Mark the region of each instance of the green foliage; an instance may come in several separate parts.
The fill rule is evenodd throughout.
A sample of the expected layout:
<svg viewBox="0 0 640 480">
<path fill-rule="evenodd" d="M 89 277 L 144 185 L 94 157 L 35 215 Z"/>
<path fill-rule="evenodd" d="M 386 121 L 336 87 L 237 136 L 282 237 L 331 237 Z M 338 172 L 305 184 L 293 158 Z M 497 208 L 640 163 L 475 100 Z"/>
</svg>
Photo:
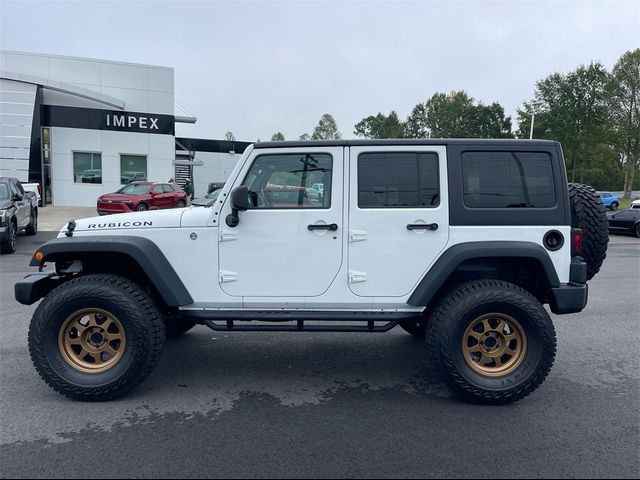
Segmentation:
<svg viewBox="0 0 640 480">
<path fill-rule="evenodd" d="M 271 138 L 271 141 L 284 141 L 285 139 L 284 135 L 280 132 L 276 132 L 278 133 L 274 133 Z"/>
<path fill-rule="evenodd" d="M 611 143 L 619 154 L 621 162 L 624 166 L 624 175 L 623 186 L 625 198 L 630 198 L 636 173 L 640 168 L 640 49 L 624 52 L 613 68 L 607 90 L 608 96 L 609 122 L 610 126 L 609 131 Z"/>
<path fill-rule="evenodd" d="M 405 124 L 405 136 L 412 138 L 425 138 L 429 136 L 436 138 L 513 138 L 511 127 L 511 118 L 506 116 L 503 108 L 499 103 L 495 102 L 490 105 L 478 103 L 464 91 L 447 94 L 440 92 L 435 94 L 423 104 L 416 105 L 409 116 Z"/>
<path fill-rule="evenodd" d="M 307 133 L 302 133 L 304 134 L 300 135 L 299 140 L 301 140 L 306 141 L 311 139 L 311 136 Z"/>
<path fill-rule="evenodd" d="M 370 116 L 365 118 L 355 125 L 354 135 L 370 139 L 379 139 L 400 138 L 404 138 L 404 124 L 400 121 L 396 112 L 393 111 L 387 116 L 379 112 L 376 116 Z"/>
<path fill-rule="evenodd" d="M 225 140 L 230 141 L 235 141 L 236 139 L 234 135 L 231 131 L 227 131 L 225 134 Z"/>
<path fill-rule="evenodd" d="M 337 124 L 334 118 L 329 114 L 323 114 L 318 124 L 315 128 L 311 137 L 311 139 L 316 140 L 341 139 L 341 134 L 338 130 Z"/>
</svg>

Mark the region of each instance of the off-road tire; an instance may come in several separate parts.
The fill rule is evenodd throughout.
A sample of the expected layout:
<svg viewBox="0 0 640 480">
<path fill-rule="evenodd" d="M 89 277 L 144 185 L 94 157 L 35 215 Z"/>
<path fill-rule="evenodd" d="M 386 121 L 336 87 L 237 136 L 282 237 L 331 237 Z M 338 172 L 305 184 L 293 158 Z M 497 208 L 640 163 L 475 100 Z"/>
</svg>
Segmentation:
<svg viewBox="0 0 640 480">
<path fill-rule="evenodd" d="M 37 234 L 38 226 L 38 213 L 37 209 L 32 209 L 30 222 L 27 226 L 24 232 L 28 235 L 35 235 Z"/>
<path fill-rule="evenodd" d="M 124 396 L 150 374 L 160 358 L 165 338 L 164 324 L 161 314 L 148 294 L 137 284 L 123 277 L 104 274 L 82 276 L 66 282 L 49 293 L 36 309 L 29 328 L 28 339 L 30 355 L 35 368 L 46 383 L 56 391 L 75 400 L 90 401 L 106 401 Z M 97 308 L 108 312 L 118 319 L 123 328 L 126 340 L 121 357 L 109 370 L 97 373 L 86 373 L 72 366 L 65 358 L 58 343 L 61 329 L 65 320 L 75 313 L 88 308 Z"/>
<path fill-rule="evenodd" d="M 178 337 L 182 335 L 194 327 L 197 323 L 192 320 L 179 315 L 165 315 L 164 320 L 166 336 L 168 338 L 173 338 Z"/>
<path fill-rule="evenodd" d="M 10 254 L 16 252 L 16 245 L 17 229 L 15 224 L 13 221 L 9 221 L 7 228 L 7 240 L 0 242 L 0 253 L 6 254 Z"/>
<path fill-rule="evenodd" d="M 546 378 L 554 362 L 556 349 L 556 339 L 554 327 L 548 314 L 538 300 L 525 290 L 513 284 L 497 280 L 479 280 L 464 284 L 448 292 L 434 308 L 427 320 L 426 341 L 432 365 L 456 396 L 473 403 L 488 404 L 506 404 L 522 399 L 537 389 Z M 482 375 L 469 366 L 463 352 L 463 340 L 467 329 L 478 316 L 500 313 L 517 319 L 526 337 L 526 346 L 520 363 L 512 371 L 499 376 Z"/>
<path fill-rule="evenodd" d="M 587 264 L 587 280 L 593 278 L 599 271 L 606 256 L 609 237 L 606 209 L 601 200 L 593 188 L 583 184 L 569 183 L 569 190 L 572 228 L 582 228 L 582 256 Z"/>
<path fill-rule="evenodd" d="M 425 339 L 425 321 L 421 319 L 422 320 L 417 320 L 407 321 L 399 323 L 399 326 L 408 333 L 417 339 Z"/>
</svg>

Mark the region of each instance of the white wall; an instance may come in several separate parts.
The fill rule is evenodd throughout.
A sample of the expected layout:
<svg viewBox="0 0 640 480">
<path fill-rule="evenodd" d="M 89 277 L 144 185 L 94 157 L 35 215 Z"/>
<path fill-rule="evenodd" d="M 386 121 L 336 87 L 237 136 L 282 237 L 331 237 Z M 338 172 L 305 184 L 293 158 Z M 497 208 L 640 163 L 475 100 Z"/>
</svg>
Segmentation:
<svg viewBox="0 0 640 480">
<path fill-rule="evenodd" d="M 194 197 L 206 195 L 208 184 L 211 182 L 225 182 L 229 176 L 235 165 L 242 155 L 240 154 L 203 152 L 195 152 L 195 160 L 203 161 L 204 166 L 196 166 L 193 168 L 194 186 Z"/>
<path fill-rule="evenodd" d="M 51 127 L 51 133 L 53 204 L 61 206 L 93 206 L 100 195 L 113 192 L 120 187 L 120 154 L 147 155 L 147 177 L 149 181 L 165 181 L 174 176 L 175 141 L 173 136 L 150 134 Z M 102 184 L 86 184 L 74 182 L 73 161 L 73 152 L 94 152 L 102 154 Z"/>
<path fill-rule="evenodd" d="M 70 57 L 23 52 L 0 51 L 0 77 L 5 72 L 32 76 L 55 82 L 60 82 L 114 97 L 125 102 L 125 110 L 130 111 L 174 115 L 174 69 L 169 67 L 153 66 L 84 58 Z M 50 91 L 45 91 L 44 104 L 69 105 L 68 100 Z M 98 104 L 92 108 L 114 109 L 112 107 Z M 72 104 L 69 106 L 82 106 Z"/>
<path fill-rule="evenodd" d="M 0 176 L 6 176 L 15 177 L 25 183 L 28 179 L 31 130 L 33 117 L 36 89 L 35 85 L 0 78 Z"/>
</svg>

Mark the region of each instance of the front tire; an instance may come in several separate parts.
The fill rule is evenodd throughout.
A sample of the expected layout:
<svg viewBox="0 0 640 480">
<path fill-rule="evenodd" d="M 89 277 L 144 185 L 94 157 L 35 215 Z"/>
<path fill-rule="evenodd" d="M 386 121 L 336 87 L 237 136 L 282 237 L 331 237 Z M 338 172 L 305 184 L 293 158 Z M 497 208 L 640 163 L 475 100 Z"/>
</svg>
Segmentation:
<svg viewBox="0 0 640 480">
<path fill-rule="evenodd" d="M 433 366 L 455 395 L 472 403 L 489 404 L 506 404 L 522 399 L 537 389 L 547 377 L 555 359 L 556 345 L 555 330 L 548 314 L 539 301 L 528 292 L 517 286 L 503 281 L 493 280 L 481 280 L 465 284 L 448 292 L 431 313 L 427 323 L 427 345 Z"/>
<path fill-rule="evenodd" d="M 75 400 L 92 401 L 111 400 L 125 395 L 148 376 L 160 358 L 165 337 L 164 326 L 161 315 L 151 298 L 140 286 L 125 278 L 114 275 L 99 274 L 82 276 L 64 283 L 47 295 L 37 308 L 30 325 L 28 337 L 30 355 L 35 368 L 46 383 L 56 391 Z"/>
<path fill-rule="evenodd" d="M 6 254 L 10 254 L 16 252 L 16 243 L 17 229 L 15 223 L 12 221 L 10 221 L 7 226 L 7 238 L 0 243 L 0 253 Z"/>
<path fill-rule="evenodd" d="M 148 210 L 148 206 L 144 203 L 140 203 L 136 208 L 135 210 L 139 212 L 146 211 Z"/>
</svg>

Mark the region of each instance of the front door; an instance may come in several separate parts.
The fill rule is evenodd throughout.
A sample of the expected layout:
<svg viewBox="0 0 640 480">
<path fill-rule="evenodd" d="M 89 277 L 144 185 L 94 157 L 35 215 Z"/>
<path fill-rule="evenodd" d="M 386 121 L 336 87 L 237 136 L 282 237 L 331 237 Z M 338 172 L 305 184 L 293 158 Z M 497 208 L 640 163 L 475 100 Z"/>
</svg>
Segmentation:
<svg viewBox="0 0 640 480">
<path fill-rule="evenodd" d="M 348 253 L 349 287 L 355 295 L 369 297 L 398 297 L 410 294 L 418 282 L 445 247 L 449 237 L 448 194 L 446 175 L 446 148 L 436 146 L 388 146 L 384 147 L 364 146 L 350 148 L 349 248 Z"/>
<path fill-rule="evenodd" d="M 239 214 L 240 224 L 233 228 L 226 225 L 225 218 L 231 211 L 228 198 L 221 211 L 219 241 L 219 279 L 222 290 L 231 296 L 256 297 L 317 297 L 327 290 L 338 274 L 342 263 L 342 240 L 345 226 L 343 219 L 343 147 L 317 148 L 302 148 L 291 154 L 291 149 L 272 149 L 249 158 L 239 177 L 248 188 L 251 208 Z M 322 184 L 324 195 L 312 195 L 309 189 L 315 184 Z"/>
</svg>

